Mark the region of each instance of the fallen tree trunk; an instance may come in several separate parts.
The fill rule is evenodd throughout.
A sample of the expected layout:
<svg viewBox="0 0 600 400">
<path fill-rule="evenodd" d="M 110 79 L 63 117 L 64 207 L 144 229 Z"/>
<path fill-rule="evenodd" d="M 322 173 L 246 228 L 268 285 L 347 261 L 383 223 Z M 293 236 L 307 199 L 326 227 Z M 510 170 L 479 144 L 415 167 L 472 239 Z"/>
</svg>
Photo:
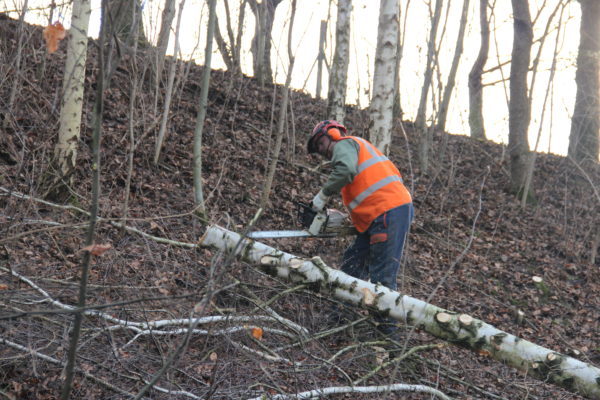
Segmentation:
<svg viewBox="0 0 600 400">
<path fill-rule="evenodd" d="M 469 315 L 452 312 L 391 290 L 385 287 L 354 278 L 338 270 L 328 267 L 318 256 L 310 260 L 285 253 L 261 243 L 243 237 L 238 234 L 217 226 L 210 226 L 200 240 L 198 245 L 214 247 L 228 252 L 235 251 L 236 256 L 247 262 L 260 265 L 274 275 L 293 281 L 315 284 L 321 290 L 330 292 L 335 298 L 371 309 L 375 309 L 388 314 L 391 318 L 417 327 L 437 337 L 449 342 L 474 351 L 483 356 L 489 356 L 518 369 L 542 381 L 552 383 L 574 392 L 592 399 L 600 399 L 600 368 L 545 348 L 498 329 Z"/>
</svg>

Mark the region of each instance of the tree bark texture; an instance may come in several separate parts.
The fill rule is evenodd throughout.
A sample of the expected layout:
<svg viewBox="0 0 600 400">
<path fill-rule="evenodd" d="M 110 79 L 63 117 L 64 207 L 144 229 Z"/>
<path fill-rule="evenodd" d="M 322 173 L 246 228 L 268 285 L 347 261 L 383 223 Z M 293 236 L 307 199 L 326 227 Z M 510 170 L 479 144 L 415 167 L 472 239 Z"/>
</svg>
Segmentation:
<svg viewBox="0 0 600 400">
<path fill-rule="evenodd" d="M 524 187 L 528 161 L 529 148 L 528 139 L 528 131 L 531 115 L 531 106 L 528 95 L 527 83 L 533 34 L 528 0 L 511 0 L 514 19 L 513 24 L 514 32 L 510 78 L 509 128 L 509 142 L 508 149 L 510 157 L 511 191 L 518 194 Z"/>
<path fill-rule="evenodd" d="M 571 127 L 568 153 L 575 161 L 580 162 L 587 159 L 598 163 L 599 151 L 600 108 L 599 66 L 600 48 L 600 2 L 596 0 L 580 0 L 582 16 L 580 30 L 580 39 L 577 62 L 576 79 L 577 91 Z"/>
<path fill-rule="evenodd" d="M 450 71 L 448 75 L 446 87 L 444 89 L 443 98 L 440 106 L 440 110 L 438 115 L 436 128 L 441 131 L 445 131 L 445 126 L 452 92 L 455 85 L 457 72 L 464 46 L 463 45 L 467 22 L 469 4 L 469 0 L 464 0 L 462 9 L 460 22 L 455 51 Z"/>
<path fill-rule="evenodd" d="M 338 0 L 336 31 L 336 40 L 334 56 L 329 76 L 328 104 L 327 109 L 327 118 L 332 118 L 343 124 L 345 114 L 345 98 L 347 86 L 347 79 L 350 49 L 350 23 L 352 7 L 352 0 Z"/>
<path fill-rule="evenodd" d="M 73 4 L 73 8 L 71 22 L 63 82 L 63 93 L 59 121 L 58 140 L 54 150 L 57 168 L 61 178 L 66 182 L 71 183 L 71 174 L 75 167 L 77 155 L 77 146 L 80 136 L 81 119 L 84 97 L 84 85 L 88 38 L 87 34 L 91 9 L 91 0 L 76 0 Z"/>
<path fill-rule="evenodd" d="M 398 18 L 399 7 L 398 0 L 381 0 L 378 28 L 378 34 L 373 82 L 373 93 L 370 106 L 369 140 L 384 154 L 389 154 L 393 124 L 394 92 L 394 84 L 399 23 Z"/>
<path fill-rule="evenodd" d="M 468 77 L 469 99 L 469 119 L 470 135 L 472 138 L 484 140 L 486 138 L 483 114 L 482 108 L 483 104 L 483 88 L 482 81 L 483 69 L 487 61 L 489 50 L 490 31 L 487 14 L 488 0 L 480 0 L 480 19 L 481 43 L 478 56 L 473 65 Z"/>
<path fill-rule="evenodd" d="M 155 73 L 156 81 L 160 82 L 164 66 L 165 57 L 169 42 L 172 23 L 175 16 L 176 8 L 175 0 L 165 0 L 162 15 L 160 28 L 156 48 L 156 68 Z"/>
<path fill-rule="evenodd" d="M 207 229 L 203 237 L 199 239 L 199 245 L 212 247 L 228 252 L 234 252 L 241 260 L 254 264 L 259 264 L 269 273 L 294 282 L 310 283 L 312 287 L 329 293 L 337 299 L 384 313 L 397 321 L 416 326 L 437 337 L 464 348 L 470 349 L 483 356 L 488 356 L 507 364 L 543 381 L 555 384 L 593 399 L 600 399 L 600 368 L 545 348 L 500 330 L 482 321 L 465 314 L 458 314 L 391 290 L 386 287 L 358 279 L 325 265 L 320 258 L 304 259 L 249 239 L 244 239 L 241 235 L 213 225 Z"/>
</svg>

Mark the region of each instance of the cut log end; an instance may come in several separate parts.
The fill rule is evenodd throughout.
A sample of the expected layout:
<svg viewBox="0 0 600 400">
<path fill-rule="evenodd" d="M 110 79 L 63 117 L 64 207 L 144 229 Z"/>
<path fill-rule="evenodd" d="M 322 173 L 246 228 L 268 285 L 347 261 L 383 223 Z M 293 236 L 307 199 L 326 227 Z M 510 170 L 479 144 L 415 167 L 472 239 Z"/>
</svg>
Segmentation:
<svg viewBox="0 0 600 400">
<path fill-rule="evenodd" d="M 448 323 L 452 320 L 452 316 L 450 314 L 443 312 L 439 312 L 436 316 L 436 320 L 440 323 L 446 324 Z"/>
<path fill-rule="evenodd" d="M 459 323 L 460 323 L 465 326 L 469 326 L 473 324 L 474 318 L 469 315 L 465 314 L 461 314 L 458 318 Z"/>
</svg>

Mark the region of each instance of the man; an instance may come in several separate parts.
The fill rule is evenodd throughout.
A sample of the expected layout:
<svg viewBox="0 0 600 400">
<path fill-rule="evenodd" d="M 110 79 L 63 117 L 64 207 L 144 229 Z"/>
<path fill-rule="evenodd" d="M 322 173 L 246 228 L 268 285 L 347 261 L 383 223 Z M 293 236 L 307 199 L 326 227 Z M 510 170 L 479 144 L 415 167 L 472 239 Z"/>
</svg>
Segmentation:
<svg viewBox="0 0 600 400">
<path fill-rule="evenodd" d="M 344 253 L 341 270 L 350 275 L 363 280 L 370 279 L 372 283 L 380 283 L 395 291 L 397 287 L 397 277 L 404 245 L 414 213 L 410 194 L 404 185 L 400 173 L 393 163 L 367 140 L 352 136 L 346 136 L 347 128 L 332 119 L 317 123 L 308 140 L 308 153 L 317 153 L 331 161 L 332 171 L 323 187 L 312 200 L 312 208 L 318 212 L 323 211 L 329 197 L 341 192 L 343 203 L 350 213 L 352 222 L 359 233 L 354 242 Z M 377 318 L 378 328 L 383 334 L 395 337 L 397 328 L 391 319 Z"/>
</svg>

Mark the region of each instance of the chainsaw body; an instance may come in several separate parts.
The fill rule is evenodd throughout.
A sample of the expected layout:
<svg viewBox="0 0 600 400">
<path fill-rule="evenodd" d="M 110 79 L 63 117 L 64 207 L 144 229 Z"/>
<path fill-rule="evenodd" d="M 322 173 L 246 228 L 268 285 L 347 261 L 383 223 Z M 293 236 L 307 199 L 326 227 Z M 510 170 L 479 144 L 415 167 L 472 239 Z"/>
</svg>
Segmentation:
<svg viewBox="0 0 600 400">
<path fill-rule="evenodd" d="M 247 237 L 254 239 L 269 238 L 304 237 L 331 237 L 357 234 L 356 229 L 351 225 L 347 215 L 335 209 L 326 209 L 322 212 L 315 212 L 310 205 L 302 202 L 297 202 L 297 222 L 304 230 L 298 230 L 260 231 L 248 233 Z"/>
</svg>

